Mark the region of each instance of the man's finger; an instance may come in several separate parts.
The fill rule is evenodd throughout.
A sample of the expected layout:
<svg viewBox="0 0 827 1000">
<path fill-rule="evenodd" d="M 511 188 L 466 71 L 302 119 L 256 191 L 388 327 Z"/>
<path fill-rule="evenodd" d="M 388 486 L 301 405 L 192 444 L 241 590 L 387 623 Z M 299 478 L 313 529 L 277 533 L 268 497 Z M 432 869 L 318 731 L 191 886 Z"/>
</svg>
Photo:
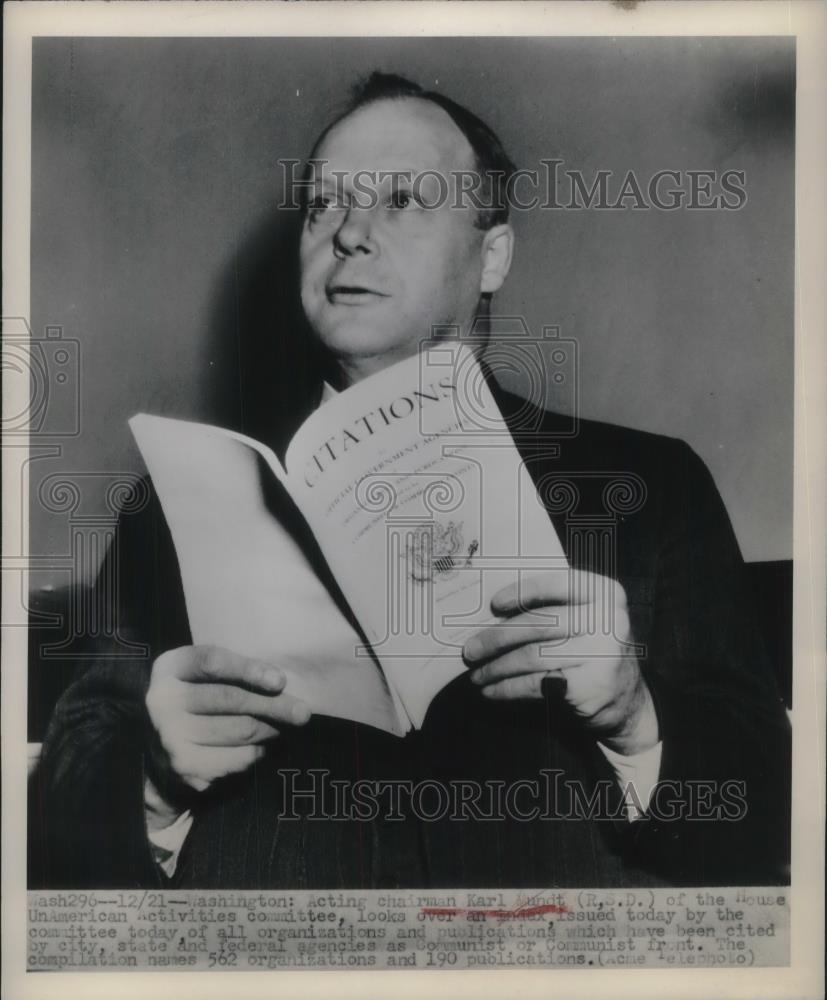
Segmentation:
<svg viewBox="0 0 827 1000">
<path fill-rule="evenodd" d="M 279 725 L 302 725 L 309 720 L 312 712 L 305 702 L 284 693 L 267 697 L 230 684 L 205 684 L 188 684 L 183 707 L 189 712 L 196 715 L 249 715 Z"/>
<path fill-rule="evenodd" d="M 487 661 L 530 643 L 547 642 L 565 639 L 571 634 L 571 614 L 569 608 L 562 605 L 541 616 L 526 613 L 485 628 L 469 638 L 463 649 L 463 656 L 470 665 Z"/>
<path fill-rule="evenodd" d="M 263 757 L 266 749 L 261 746 L 227 747 L 201 746 L 190 745 L 187 749 L 173 757 L 172 764 L 178 774 L 196 790 L 203 791 L 214 781 L 231 774 L 242 773 Z"/>
<path fill-rule="evenodd" d="M 495 613 L 506 614 L 556 603 L 567 604 L 581 604 L 596 600 L 601 586 L 613 591 L 617 584 L 613 579 L 582 570 L 561 569 L 520 579 L 498 591 L 492 598 L 491 607 Z"/>
<path fill-rule="evenodd" d="M 191 742 L 200 746 L 238 747 L 254 745 L 273 739 L 279 735 L 279 730 L 270 724 L 251 716 L 241 715 L 222 716 L 217 715 L 188 716 L 186 728 L 187 735 Z"/>
<path fill-rule="evenodd" d="M 495 683 L 506 678 L 520 676 L 531 673 L 545 674 L 549 672 L 580 666 L 583 661 L 582 657 L 542 655 L 543 644 L 536 643 L 509 652 L 472 671 L 470 680 L 476 685 L 483 686 Z"/>
<path fill-rule="evenodd" d="M 277 694 L 284 688 L 286 681 L 284 673 L 276 666 L 261 660 L 245 657 L 224 648 L 208 646 L 194 646 L 173 651 L 175 657 L 173 669 L 179 679 L 194 683 L 220 683 L 235 684 L 266 693 Z"/>
<path fill-rule="evenodd" d="M 542 683 L 545 675 L 540 673 L 533 673 L 514 677 L 510 677 L 493 684 L 487 686 L 482 689 L 482 694 L 491 699 L 506 699 L 510 700 L 523 699 L 537 699 L 543 697 L 542 688 Z"/>
</svg>

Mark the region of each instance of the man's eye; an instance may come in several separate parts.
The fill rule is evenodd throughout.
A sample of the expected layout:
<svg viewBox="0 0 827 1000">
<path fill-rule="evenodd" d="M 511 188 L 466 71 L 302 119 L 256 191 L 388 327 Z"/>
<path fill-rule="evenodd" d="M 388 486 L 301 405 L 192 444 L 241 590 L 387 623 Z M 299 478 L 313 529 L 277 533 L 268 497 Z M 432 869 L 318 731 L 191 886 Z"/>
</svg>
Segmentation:
<svg viewBox="0 0 827 1000">
<path fill-rule="evenodd" d="M 395 210 L 415 209 L 419 207 L 412 193 L 407 190 L 397 190 L 392 193 L 388 201 L 388 207 Z"/>
<path fill-rule="evenodd" d="M 332 195 L 318 195 L 312 199 L 308 204 L 308 213 L 312 218 L 316 218 L 329 210 L 333 210 L 343 207 L 339 201 Z"/>
</svg>

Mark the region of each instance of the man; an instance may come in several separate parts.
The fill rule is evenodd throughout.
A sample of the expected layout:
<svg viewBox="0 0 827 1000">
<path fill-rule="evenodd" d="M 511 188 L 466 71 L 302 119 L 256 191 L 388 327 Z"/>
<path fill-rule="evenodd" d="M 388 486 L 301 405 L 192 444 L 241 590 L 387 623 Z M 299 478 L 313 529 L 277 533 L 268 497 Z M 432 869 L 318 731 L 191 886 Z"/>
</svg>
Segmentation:
<svg viewBox="0 0 827 1000">
<path fill-rule="evenodd" d="M 489 382 L 537 486 L 550 476 L 576 483 L 572 510 L 547 505 L 572 566 L 571 580 L 539 575 L 520 592 L 506 587 L 492 602 L 499 621 L 470 639 L 463 652 L 469 671 L 437 696 L 421 730 L 401 740 L 356 724 L 318 717 L 292 694 L 279 665 L 248 660 L 229 650 L 191 646 L 175 561 L 157 505 L 150 508 L 141 527 L 121 531 L 124 615 L 153 650 L 152 663 L 94 666 L 60 701 L 45 744 L 37 802 L 42 850 L 31 877 L 46 884 L 259 887 L 521 886 L 768 883 L 786 878 L 788 727 L 751 613 L 740 555 L 718 493 L 701 462 L 680 442 L 582 421 L 574 438 L 564 437 L 565 422 L 549 412 L 526 424 L 525 406 Z M 415 353 L 434 330 L 469 332 L 509 273 L 515 240 L 506 209 L 510 161 L 490 129 L 459 105 L 397 77 L 374 74 L 346 111 L 319 138 L 311 159 L 325 168 L 310 173 L 300 248 L 303 312 L 326 359 L 329 378 L 321 399 Z M 478 783 L 507 799 L 506 815 L 489 816 L 476 798 L 453 819 L 395 803 L 360 816 L 336 814 L 329 789 L 355 781 L 472 789 Z M 605 513 L 605 471 L 627 473 L 644 486 L 640 505 L 618 506 L 611 567 L 578 527 Z M 544 811 L 517 792 L 554 786 L 563 777 L 567 799 Z M 342 598 L 295 512 L 284 512 L 338 600 Z M 476 201 L 456 179 L 479 176 Z M 551 641 L 561 652 L 552 661 L 541 651 Z M 609 622 L 595 634 L 584 622 Z"/>
</svg>

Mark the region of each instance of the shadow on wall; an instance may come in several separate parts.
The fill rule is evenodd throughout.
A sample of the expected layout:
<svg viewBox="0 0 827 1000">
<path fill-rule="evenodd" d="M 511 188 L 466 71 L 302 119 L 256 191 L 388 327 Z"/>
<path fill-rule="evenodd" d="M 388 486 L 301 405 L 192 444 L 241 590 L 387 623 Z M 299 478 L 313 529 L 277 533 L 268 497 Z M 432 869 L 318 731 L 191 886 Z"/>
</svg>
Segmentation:
<svg viewBox="0 0 827 1000">
<path fill-rule="evenodd" d="M 266 216 L 235 252 L 217 286 L 213 304 L 210 342 L 215 357 L 220 358 L 221 375 L 216 391 L 215 410 L 226 425 L 261 440 L 281 455 L 295 431 L 316 404 L 327 362 L 304 317 L 300 303 L 298 249 L 301 220 L 298 213 L 273 211 Z"/>
</svg>

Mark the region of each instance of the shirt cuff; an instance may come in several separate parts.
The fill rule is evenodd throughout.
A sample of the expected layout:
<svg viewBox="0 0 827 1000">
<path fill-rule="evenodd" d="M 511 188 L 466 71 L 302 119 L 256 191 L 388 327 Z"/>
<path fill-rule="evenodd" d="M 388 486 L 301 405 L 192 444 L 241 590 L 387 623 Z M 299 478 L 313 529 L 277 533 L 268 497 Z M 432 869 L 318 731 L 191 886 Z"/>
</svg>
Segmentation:
<svg viewBox="0 0 827 1000">
<path fill-rule="evenodd" d="M 171 878 L 175 872 L 181 850 L 191 827 L 193 819 L 190 810 L 186 810 L 170 826 L 157 830 L 148 832 L 151 852 L 156 863 L 167 876 Z"/>
<path fill-rule="evenodd" d="M 654 788 L 659 779 L 662 753 L 662 742 L 643 752 L 631 755 L 624 755 L 617 753 L 598 741 L 597 745 L 611 766 L 623 793 L 627 821 L 632 822 L 642 817 L 648 807 Z"/>
</svg>

